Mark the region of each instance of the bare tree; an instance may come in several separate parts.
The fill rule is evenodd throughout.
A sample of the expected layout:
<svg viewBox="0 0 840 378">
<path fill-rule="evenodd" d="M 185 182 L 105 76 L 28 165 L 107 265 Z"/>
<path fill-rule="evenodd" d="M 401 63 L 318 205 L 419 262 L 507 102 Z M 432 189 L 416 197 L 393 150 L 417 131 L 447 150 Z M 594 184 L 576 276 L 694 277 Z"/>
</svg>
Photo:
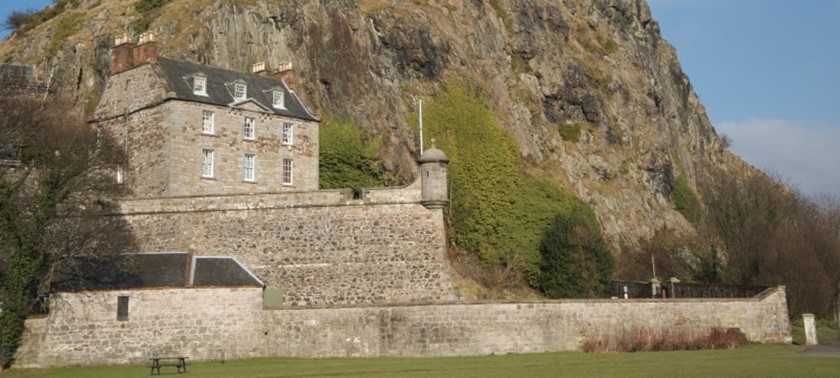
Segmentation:
<svg viewBox="0 0 840 378">
<path fill-rule="evenodd" d="M 68 271 L 69 265 L 81 257 L 88 259 L 113 260 L 123 252 L 134 248 L 130 230 L 116 218 L 102 216 L 113 212 L 114 201 L 125 189 L 115 181 L 114 174 L 126 159 L 122 150 L 106 133 L 100 134 L 73 111 L 71 101 L 58 97 L 46 98 L 18 92 L 13 95 L 0 95 L 0 144 L 12 151 L 0 159 L 0 257 L 4 262 L 0 276 L 3 280 L 0 303 L 0 368 L 9 368 L 19 344 L 31 298 L 47 289 L 61 270 Z"/>
<path fill-rule="evenodd" d="M 710 240 L 718 240 L 723 247 L 721 270 L 725 281 L 740 284 L 787 284 L 790 314 L 797 315 L 803 312 L 813 312 L 822 316 L 828 316 L 833 313 L 832 304 L 840 286 L 840 239 L 830 213 L 824 210 L 810 199 L 785 185 L 777 178 L 759 172 L 742 179 L 726 172 L 716 172 L 713 177 L 703 180 L 706 186 L 703 191 L 706 204 L 706 213 L 699 232 Z"/>
<path fill-rule="evenodd" d="M 32 9 L 20 11 L 21 10 L 13 11 L 8 14 L 2 24 L 2 28 L 6 30 L 19 30 L 39 11 L 32 10 Z"/>
</svg>

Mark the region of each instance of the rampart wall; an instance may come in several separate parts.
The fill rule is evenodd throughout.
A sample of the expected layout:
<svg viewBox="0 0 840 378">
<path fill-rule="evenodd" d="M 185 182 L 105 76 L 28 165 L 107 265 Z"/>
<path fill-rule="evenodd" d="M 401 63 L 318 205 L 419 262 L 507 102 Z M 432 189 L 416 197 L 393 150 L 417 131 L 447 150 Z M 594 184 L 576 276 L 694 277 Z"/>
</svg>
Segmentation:
<svg viewBox="0 0 840 378">
<path fill-rule="evenodd" d="M 404 188 L 367 190 L 359 199 L 353 199 L 352 191 L 319 191 L 286 193 L 126 200 L 122 202 L 122 215 L 133 227 L 141 252 L 166 251 L 189 251 L 199 255 L 234 256 L 270 287 L 282 290 L 285 305 L 309 306 L 314 305 L 435 302 L 455 300 L 446 251 L 442 210 L 429 210 L 419 204 L 420 195 L 419 182 Z"/>
<path fill-rule="evenodd" d="M 307 309 L 261 309 L 261 289 L 179 289 L 120 291 L 59 295 L 48 318 L 28 320 L 24 343 L 17 356 L 19 367 L 41 367 L 85 364 L 142 363 L 152 355 L 187 355 L 192 360 L 211 360 L 269 356 L 319 357 L 356 356 L 446 356 L 541 352 L 577 350 L 588 337 L 644 329 L 654 332 L 675 331 L 702 334 L 714 327 L 740 328 L 753 343 L 789 343 L 791 339 L 784 287 L 770 288 L 758 297 L 742 299 L 690 299 L 570 300 L 510 303 L 462 303 Z M 118 295 L 130 295 L 129 319 L 124 321 L 115 319 Z"/>
</svg>

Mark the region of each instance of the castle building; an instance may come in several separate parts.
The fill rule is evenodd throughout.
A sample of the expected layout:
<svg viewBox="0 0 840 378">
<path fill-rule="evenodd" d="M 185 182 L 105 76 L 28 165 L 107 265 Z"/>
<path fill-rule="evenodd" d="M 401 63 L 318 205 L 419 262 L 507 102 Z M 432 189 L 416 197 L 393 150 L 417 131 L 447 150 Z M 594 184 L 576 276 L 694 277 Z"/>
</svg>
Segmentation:
<svg viewBox="0 0 840 378">
<path fill-rule="evenodd" d="M 16 367 L 43 367 L 85 364 L 146 363 L 151 356 L 188 356 L 192 361 L 275 356 L 318 357 L 345 356 L 452 356 L 539 352 L 577 349 L 588 335 L 601 335 L 604 329 L 632 329 L 699 334 L 699 330 L 739 327 L 754 342 L 790 342 L 790 330 L 784 287 L 769 289 L 756 298 L 719 299 L 715 302 L 674 299 L 665 301 L 599 300 L 528 301 L 517 303 L 458 303 L 447 257 L 443 208 L 448 204 L 447 155 L 434 148 L 421 152 L 417 181 L 403 187 L 318 190 L 318 120 L 293 92 L 294 74 L 289 64 L 271 72 L 260 64 L 250 74 L 158 57 L 153 35 L 145 34 L 136 45 L 120 37 L 112 51 L 112 73 L 91 123 L 118 138 L 128 153 L 128 164 L 115 176 L 132 190 L 132 196 L 121 199 L 119 211 L 110 215 L 131 226 L 138 251 L 128 259 L 141 269 L 124 275 L 101 266 L 92 267 L 103 273 L 102 285 L 60 288 L 51 296 L 48 316 L 28 319 Z"/>
<path fill-rule="evenodd" d="M 114 136 L 127 152 L 129 162 L 114 175 L 132 191 L 121 203 L 121 216 L 132 225 L 141 253 L 182 252 L 200 256 L 231 256 L 265 283 L 273 304 L 302 306 L 331 304 L 396 303 L 454 299 L 446 252 L 442 207 L 448 202 L 446 184 L 446 155 L 438 149 L 429 149 L 420 156 L 417 182 L 402 188 L 366 188 L 360 190 L 319 190 L 318 121 L 294 92 L 295 74 L 288 62 L 272 70 L 259 62 L 247 73 L 160 57 L 153 34 L 143 34 L 136 45 L 124 37 L 116 39 L 112 52 L 111 74 L 91 123 Z"/>
<path fill-rule="evenodd" d="M 128 151 L 128 164 L 116 175 L 131 188 L 135 197 L 166 197 L 192 195 L 213 195 L 318 190 L 318 120 L 305 106 L 283 78 L 294 84 L 294 73 L 290 64 L 283 64 L 279 70 L 267 71 L 264 64 L 254 65 L 254 73 L 244 73 L 198 64 L 159 57 L 153 35 L 144 34 L 137 45 L 119 37 L 112 53 L 112 73 L 92 120 L 97 126 L 115 135 Z"/>
</svg>

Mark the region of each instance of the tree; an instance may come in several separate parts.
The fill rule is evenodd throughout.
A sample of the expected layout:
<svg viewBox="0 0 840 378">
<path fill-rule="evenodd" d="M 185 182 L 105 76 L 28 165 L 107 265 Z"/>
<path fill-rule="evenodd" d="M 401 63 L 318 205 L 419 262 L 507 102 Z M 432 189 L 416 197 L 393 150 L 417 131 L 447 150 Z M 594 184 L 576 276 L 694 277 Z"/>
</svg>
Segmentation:
<svg viewBox="0 0 840 378">
<path fill-rule="evenodd" d="M 6 30 L 11 30 L 16 31 L 21 30 L 26 23 L 38 12 L 30 9 L 30 10 L 17 11 L 13 11 L 7 15 L 5 20 L 2 24 L 2 28 Z"/>
<path fill-rule="evenodd" d="M 553 298 L 588 298 L 601 296 L 608 292 L 615 267 L 614 257 L 601 234 L 600 228 L 591 210 L 583 206 L 577 206 L 573 211 L 559 214 L 545 232 L 539 248 L 541 255 L 539 288 L 547 296 Z"/>
<path fill-rule="evenodd" d="M 101 133 L 84 122 L 67 99 L 56 97 L 44 98 L 24 92 L 0 94 L 0 145 L 6 145 L 6 157 L 0 157 L 0 258 L 4 263 L 0 269 L 2 284 L 0 292 L 0 369 L 11 367 L 24 327 L 24 323 L 32 298 L 49 290 L 50 284 L 62 275 L 86 273 L 73 268 L 78 259 L 115 261 L 121 253 L 133 248 L 130 230 L 120 218 L 102 216 L 114 211 L 114 201 L 125 189 L 115 181 L 115 173 L 125 162 L 124 152 L 107 134 Z"/>
<path fill-rule="evenodd" d="M 840 239 L 829 201 L 822 206 L 785 185 L 778 179 L 759 172 L 740 178 L 728 172 L 713 170 L 711 176 L 704 181 L 704 196 L 706 212 L 698 230 L 701 236 L 721 246 L 720 273 L 724 282 L 747 285 L 783 284 L 787 286 L 789 312 L 793 317 L 808 311 L 824 317 L 833 315 L 835 299 L 840 291 Z"/>
</svg>

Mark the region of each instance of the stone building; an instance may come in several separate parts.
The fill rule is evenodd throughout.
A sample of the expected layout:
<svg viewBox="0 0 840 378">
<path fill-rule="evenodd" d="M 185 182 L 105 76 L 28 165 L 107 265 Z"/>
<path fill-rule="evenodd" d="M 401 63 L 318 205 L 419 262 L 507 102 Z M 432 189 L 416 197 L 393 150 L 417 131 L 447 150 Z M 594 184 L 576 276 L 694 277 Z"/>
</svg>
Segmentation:
<svg viewBox="0 0 840 378">
<path fill-rule="evenodd" d="M 116 136 L 128 153 L 128 165 L 115 174 L 132 189 L 135 197 L 167 197 L 191 195 L 218 195 L 313 190 L 318 190 L 318 120 L 305 106 L 283 78 L 293 83 L 294 73 L 289 63 L 279 70 L 267 71 L 264 64 L 255 65 L 253 73 L 245 73 L 160 57 L 152 34 L 142 35 L 137 45 L 119 37 L 112 53 L 111 75 L 93 117 L 93 123 Z"/>
<path fill-rule="evenodd" d="M 428 302 L 455 299 L 446 256 L 442 207 L 448 202 L 446 186 L 446 156 L 438 149 L 426 150 L 418 168 L 426 174 L 415 183 L 402 188 L 369 188 L 354 192 L 347 190 L 318 190 L 319 163 L 318 120 L 294 93 L 295 75 L 290 63 L 280 64 L 278 69 L 267 69 L 264 63 L 255 64 L 249 74 L 159 56 L 153 34 L 142 34 L 137 44 L 118 37 L 112 50 L 111 74 L 91 123 L 116 137 L 128 153 L 128 164 L 115 174 L 133 193 L 122 201 L 119 215 L 132 225 L 142 253 L 181 251 L 212 256 L 234 256 L 262 280 L 280 305 L 307 305 Z"/>
<path fill-rule="evenodd" d="M 69 287 L 52 296 L 49 316 L 27 320 L 27 329 L 16 357 L 19 367 L 41 367 L 83 364 L 142 363 L 152 356 L 177 355 L 203 360 L 274 356 L 320 357 L 339 356 L 445 356 L 539 352 L 577 349 L 588 339 L 620 335 L 642 329 L 655 333 L 676 332 L 698 335 L 715 328 L 740 328 L 752 342 L 790 342 L 790 328 L 784 287 L 772 288 L 753 298 L 529 301 L 514 303 L 458 303 L 447 258 L 443 209 L 448 203 L 446 155 L 433 147 L 420 155 L 417 181 L 401 188 L 366 188 L 359 190 L 318 190 L 318 122 L 289 87 L 295 77 L 288 67 L 267 77 L 264 66 L 255 67 L 260 74 L 238 72 L 158 57 L 153 37 L 145 34 L 137 46 L 121 38 L 113 49 L 112 74 L 92 122 L 125 143 L 130 162 L 115 177 L 133 189 L 133 196 L 121 200 L 118 216 L 130 224 L 137 240 L 140 271 L 128 279 L 117 278 L 110 284 L 80 292 Z"/>
</svg>

